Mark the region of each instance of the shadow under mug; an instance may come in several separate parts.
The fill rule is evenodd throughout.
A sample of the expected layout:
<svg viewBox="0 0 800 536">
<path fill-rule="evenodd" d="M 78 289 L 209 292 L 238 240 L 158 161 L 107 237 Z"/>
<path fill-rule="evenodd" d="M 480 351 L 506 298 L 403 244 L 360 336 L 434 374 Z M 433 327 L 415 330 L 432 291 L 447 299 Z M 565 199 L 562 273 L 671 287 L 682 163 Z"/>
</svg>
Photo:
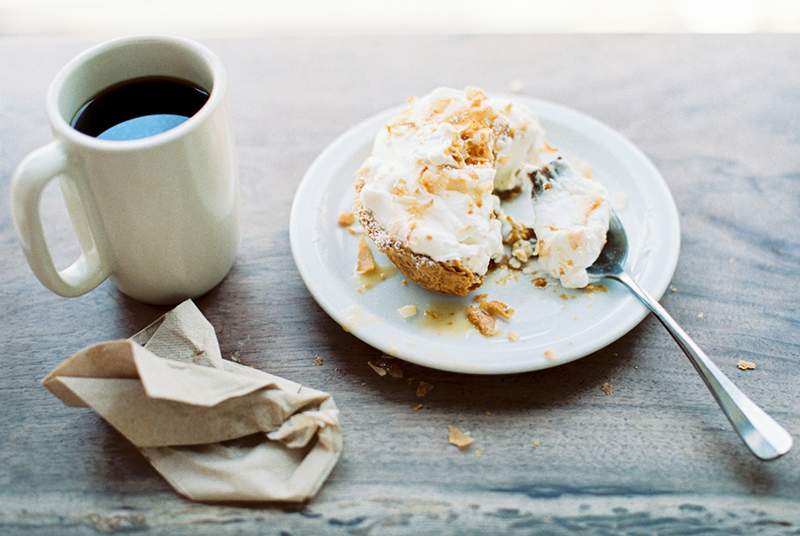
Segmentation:
<svg viewBox="0 0 800 536">
<path fill-rule="evenodd" d="M 60 71 L 48 89 L 46 105 L 55 140 L 27 156 L 16 169 L 12 182 L 12 213 L 17 232 L 30 267 L 43 285 L 59 295 L 71 297 L 87 293 L 110 276 L 121 292 L 139 301 L 156 304 L 170 304 L 203 294 L 219 283 L 233 266 L 239 241 L 239 189 L 232 131 L 227 102 L 226 72 L 219 58 L 199 43 L 175 37 L 144 36 L 118 39 L 97 45 L 74 58 Z M 70 127 L 70 120 L 82 106 L 103 89 L 126 80 L 148 76 L 168 76 L 184 79 L 208 90 L 208 100 L 196 114 L 174 128 L 146 138 L 121 141 L 103 140 L 86 135 Z M 63 271 L 55 267 L 43 233 L 39 205 L 44 186 L 57 177 L 81 247 L 81 256 Z"/>
</svg>

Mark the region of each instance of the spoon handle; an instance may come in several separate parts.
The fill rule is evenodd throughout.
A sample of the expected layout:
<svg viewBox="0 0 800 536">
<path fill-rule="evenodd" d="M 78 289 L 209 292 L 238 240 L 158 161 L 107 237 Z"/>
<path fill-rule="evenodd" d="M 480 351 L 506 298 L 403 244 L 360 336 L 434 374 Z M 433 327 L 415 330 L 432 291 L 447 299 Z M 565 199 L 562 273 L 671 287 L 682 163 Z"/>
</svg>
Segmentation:
<svg viewBox="0 0 800 536">
<path fill-rule="evenodd" d="M 620 282 L 633 292 L 642 303 L 653 313 L 669 332 L 690 360 L 732 425 L 735 430 L 755 456 L 763 460 L 771 460 L 780 457 L 791 449 L 793 441 L 788 432 L 752 401 L 734 385 L 658 302 L 645 292 L 626 272 L 607 276 Z"/>
</svg>

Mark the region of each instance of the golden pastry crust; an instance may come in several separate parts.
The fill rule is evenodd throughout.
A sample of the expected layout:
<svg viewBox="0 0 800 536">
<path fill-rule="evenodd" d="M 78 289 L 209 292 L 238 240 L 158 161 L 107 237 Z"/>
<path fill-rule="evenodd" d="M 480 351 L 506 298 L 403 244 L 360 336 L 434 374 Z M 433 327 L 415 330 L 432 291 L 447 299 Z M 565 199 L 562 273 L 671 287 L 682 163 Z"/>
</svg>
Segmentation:
<svg viewBox="0 0 800 536">
<path fill-rule="evenodd" d="M 413 252 L 402 242 L 390 236 L 377 222 L 370 211 L 362 207 L 356 197 L 354 212 L 367 234 L 380 251 L 385 254 L 404 275 L 426 289 L 452 295 L 465 296 L 483 284 L 484 277 L 466 268 L 458 261 L 437 262 L 425 255 L 421 255 Z M 359 180 L 355 186 L 358 193 L 363 186 L 363 182 Z"/>
</svg>

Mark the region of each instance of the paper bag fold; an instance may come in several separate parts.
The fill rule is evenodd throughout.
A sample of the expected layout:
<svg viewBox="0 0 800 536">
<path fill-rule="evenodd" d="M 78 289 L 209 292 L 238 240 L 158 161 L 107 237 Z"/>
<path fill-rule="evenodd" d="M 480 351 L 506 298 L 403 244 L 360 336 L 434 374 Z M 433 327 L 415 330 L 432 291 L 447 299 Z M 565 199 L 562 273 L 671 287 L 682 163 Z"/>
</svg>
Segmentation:
<svg viewBox="0 0 800 536">
<path fill-rule="evenodd" d="M 176 491 L 194 500 L 281 501 L 303 501 L 317 493 L 341 454 L 342 440 L 336 405 L 329 394 L 223 359 L 213 328 L 191 301 L 186 301 L 129 339 L 99 343 L 78 352 L 57 366 L 44 380 L 45 387 L 69 406 L 90 407 L 134 444 Z"/>
</svg>

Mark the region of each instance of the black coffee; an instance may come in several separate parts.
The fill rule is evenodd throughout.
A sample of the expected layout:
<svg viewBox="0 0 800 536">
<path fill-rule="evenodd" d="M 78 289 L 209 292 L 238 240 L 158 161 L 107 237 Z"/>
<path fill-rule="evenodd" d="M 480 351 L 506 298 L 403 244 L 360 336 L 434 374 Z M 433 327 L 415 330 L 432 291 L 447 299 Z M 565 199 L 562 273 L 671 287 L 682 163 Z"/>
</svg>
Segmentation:
<svg viewBox="0 0 800 536">
<path fill-rule="evenodd" d="M 209 95 L 206 90 L 190 82 L 176 78 L 160 76 L 152 76 L 128 80 L 111 86 L 101 91 L 82 106 L 72 119 L 71 126 L 82 133 L 105 140 L 130 140 L 148 137 L 174 128 L 195 114 L 208 100 Z"/>
</svg>

